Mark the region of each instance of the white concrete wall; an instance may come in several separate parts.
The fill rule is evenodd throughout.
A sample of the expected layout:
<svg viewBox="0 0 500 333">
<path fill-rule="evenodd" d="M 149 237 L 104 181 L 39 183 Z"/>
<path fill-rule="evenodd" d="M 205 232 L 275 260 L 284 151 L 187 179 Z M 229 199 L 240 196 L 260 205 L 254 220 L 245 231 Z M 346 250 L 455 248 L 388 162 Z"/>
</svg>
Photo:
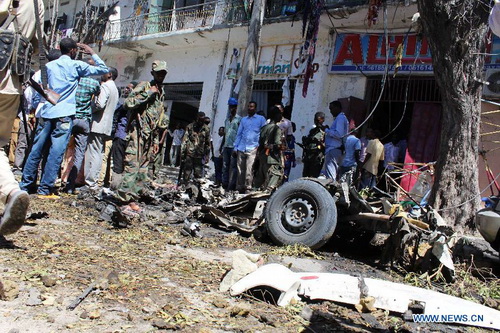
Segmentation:
<svg viewBox="0 0 500 333">
<path fill-rule="evenodd" d="M 216 84 L 219 67 L 223 63 L 223 74 L 216 104 L 216 108 L 212 123 L 212 134 L 214 135 L 219 127 L 223 126 L 227 113 L 227 101 L 231 94 L 232 80 L 226 76 L 233 48 L 240 49 L 246 47 L 247 27 L 233 27 L 229 34 L 229 29 L 217 29 L 200 33 L 186 33 L 180 32 L 160 34 L 153 37 L 139 38 L 133 42 L 125 42 L 117 48 L 103 47 L 103 56 L 107 64 L 117 67 L 120 73 L 117 84 L 122 87 L 132 80 L 150 80 L 150 64 L 155 58 L 167 60 L 169 67 L 169 72 L 165 83 L 190 82 L 203 82 L 203 90 L 199 109 L 211 116 L 213 99 L 216 95 Z M 328 109 L 329 102 L 341 98 L 352 96 L 364 99 L 366 80 L 363 75 L 336 75 L 328 73 L 329 63 L 332 50 L 333 37 L 330 33 L 330 25 L 326 14 L 322 19 L 318 38 L 315 61 L 320 67 L 310 82 L 307 97 L 302 97 L 302 81 L 296 84 L 291 120 L 298 126 L 295 135 L 297 142 L 302 142 L 302 136 L 307 135 L 313 124 L 313 117 L 316 112 L 323 111 L 327 115 L 326 122 L 330 126 L 333 120 Z M 264 25 L 261 40 L 261 46 L 302 43 L 300 21 L 291 26 L 291 22 Z M 297 167 L 291 172 L 291 180 L 300 177 L 302 173 L 301 148 L 296 145 Z M 356 13 L 350 23 L 343 20 L 344 28 L 351 24 L 358 24 L 364 20 L 355 19 L 356 14 L 361 17 L 365 13 Z M 127 17 L 126 11 L 130 6 L 121 8 L 121 18 Z M 225 42 L 228 46 L 227 54 L 223 60 Z M 262 78 L 264 79 L 277 78 L 284 79 L 284 76 Z M 169 45 L 162 49 L 157 45 Z M 408 24 L 397 21 L 401 25 Z"/>
<path fill-rule="evenodd" d="M 152 79 L 150 72 L 152 62 L 157 59 L 167 61 L 169 71 L 164 83 L 180 83 L 203 82 L 203 88 L 199 110 L 204 112 L 211 117 L 212 102 L 215 92 L 216 80 L 218 68 L 222 59 L 222 47 L 216 47 L 211 48 L 207 47 L 203 48 L 197 47 L 194 53 L 192 49 L 187 48 L 176 50 L 171 50 L 167 52 L 157 51 L 145 54 L 133 53 L 119 55 L 115 54 L 107 54 L 106 50 L 100 54 L 106 64 L 118 68 L 119 76 L 116 82 L 119 87 L 125 86 L 131 81 L 148 81 Z M 131 73 L 125 69 L 127 68 L 133 67 L 140 69 L 135 73 Z"/>
</svg>

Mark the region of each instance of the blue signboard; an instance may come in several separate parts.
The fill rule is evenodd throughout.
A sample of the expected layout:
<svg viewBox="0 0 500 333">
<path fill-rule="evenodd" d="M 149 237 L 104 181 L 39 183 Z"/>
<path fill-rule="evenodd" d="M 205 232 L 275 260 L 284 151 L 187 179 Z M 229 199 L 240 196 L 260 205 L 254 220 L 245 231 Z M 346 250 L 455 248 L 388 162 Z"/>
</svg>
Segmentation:
<svg viewBox="0 0 500 333">
<path fill-rule="evenodd" d="M 346 33 L 342 34 L 338 34 L 336 38 L 329 68 L 330 73 L 338 73 L 353 74 L 361 71 L 370 74 L 384 73 L 386 69 L 386 60 L 388 63 L 390 72 L 394 72 L 396 59 L 400 58 L 400 62 L 398 70 L 399 73 L 407 73 L 412 72 L 424 74 L 433 72 L 432 60 L 429 46 L 426 40 L 418 38 L 416 34 L 390 34 L 388 37 L 388 42 L 386 47 L 386 38 L 384 34 L 367 34 Z M 500 38 L 492 35 L 491 41 L 487 46 L 487 53 L 492 54 L 485 57 L 485 69 L 494 68 L 500 68 Z M 399 53 L 400 57 L 396 57 Z"/>
</svg>

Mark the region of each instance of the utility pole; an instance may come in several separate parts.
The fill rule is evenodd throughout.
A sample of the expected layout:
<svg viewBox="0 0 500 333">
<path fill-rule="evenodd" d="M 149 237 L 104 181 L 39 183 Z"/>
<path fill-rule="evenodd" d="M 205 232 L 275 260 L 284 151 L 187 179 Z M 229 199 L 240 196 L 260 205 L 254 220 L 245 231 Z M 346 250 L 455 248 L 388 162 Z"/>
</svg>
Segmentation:
<svg viewBox="0 0 500 333">
<path fill-rule="evenodd" d="M 53 10 L 51 14 L 52 15 L 51 20 L 51 28 L 49 44 L 49 48 L 54 48 L 57 41 L 56 30 L 59 6 L 59 0 L 54 0 L 53 3 Z"/>
<path fill-rule="evenodd" d="M 260 45 L 261 30 L 262 28 L 265 9 L 265 0 L 254 0 L 249 26 L 247 46 L 245 52 L 244 60 L 242 66 L 242 70 L 240 78 L 240 88 L 238 92 L 238 106 L 237 113 L 240 115 L 246 115 L 247 105 L 251 98 L 255 73 L 256 73 L 257 62 Z"/>
</svg>

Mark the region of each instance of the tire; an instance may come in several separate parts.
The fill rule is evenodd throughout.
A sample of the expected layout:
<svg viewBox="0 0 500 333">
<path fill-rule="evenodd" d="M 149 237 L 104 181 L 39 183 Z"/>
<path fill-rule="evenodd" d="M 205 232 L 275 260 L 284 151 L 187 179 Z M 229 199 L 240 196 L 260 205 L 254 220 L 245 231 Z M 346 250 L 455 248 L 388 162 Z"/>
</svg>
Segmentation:
<svg viewBox="0 0 500 333">
<path fill-rule="evenodd" d="M 265 214 L 267 231 L 274 242 L 279 245 L 303 244 L 313 249 L 317 249 L 326 244 L 333 234 L 335 230 L 337 222 L 337 209 L 332 196 L 321 184 L 307 179 L 299 179 L 285 184 L 276 190 L 267 203 Z"/>
</svg>

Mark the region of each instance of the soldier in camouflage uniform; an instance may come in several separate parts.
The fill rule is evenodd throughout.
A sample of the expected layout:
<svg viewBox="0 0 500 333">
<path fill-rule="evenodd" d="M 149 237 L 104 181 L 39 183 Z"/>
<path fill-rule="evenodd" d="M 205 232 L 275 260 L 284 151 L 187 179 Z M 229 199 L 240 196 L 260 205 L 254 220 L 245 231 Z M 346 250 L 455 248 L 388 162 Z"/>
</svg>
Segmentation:
<svg viewBox="0 0 500 333">
<path fill-rule="evenodd" d="M 129 95 L 125 101 L 124 106 L 128 113 L 128 124 L 124 164 L 124 175 L 121 183 L 117 190 L 117 194 L 118 198 L 126 202 L 136 200 L 145 189 L 145 185 L 149 181 L 148 174 L 149 164 L 154 155 L 158 153 L 159 147 L 159 124 L 165 116 L 164 113 L 164 95 L 162 84 L 167 74 L 167 65 L 165 61 L 155 60 L 152 65 L 152 72 L 153 80 L 149 82 L 145 81 L 139 83 Z"/>
<path fill-rule="evenodd" d="M 259 167 L 257 176 L 255 181 L 255 185 L 257 188 L 261 188 L 267 191 L 272 191 L 278 187 L 282 183 L 284 175 L 284 170 L 283 151 L 286 147 L 282 136 L 282 131 L 277 124 L 282 118 L 279 108 L 273 107 L 269 114 L 270 118 L 270 122 L 263 127 L 260 131 L 258 154 L 259 162 Z"/>
<path fill-rule="evenodd" d="M 150 176 L 152 180 L 157 179 L 159 169 L 164 165 L 164 161 L 166 146 L 166 138 L 168 130 L 167 130 L 169 123 L 169 119 L 166 114 L 168 110 L 164 110 L 164 112 L 160 116 L 158 123 L 158 135 L 160 139 L 159 144 L 159 153 L 155 154 L 152 161 L 153 165 L 150 171 Z"/>
<path fill-rule="evenodd" d="M 303 156 L 302 160 L 304 164 L 303 173 L 302 177 L 312 177 L 316 178 L 319 177 L 325 158 L 325 130 L 326 126 L 322 126 L 325 120 L 325 114 L 322 112 L 316 112 L 314 119 L 315 127 L 309 131 L 309 135 L 302 138 L 303 150 Z"/>
<path fill-rule="evenodd" d="M 191 175 L 194 170 L 194 178 L 201 178 L 203 175 L 203 161 L 204 157 L 208 161 L 207 157 L 210 151 L 210 129 L 205 123 L 205 115 L 203 112 L 199 112 L 196 121 L 188 125 L 185 132 L 181 148 L 181 156 L 183 163 L 183 183 L 186 184 L 189 182 Z"/>
</svg>

